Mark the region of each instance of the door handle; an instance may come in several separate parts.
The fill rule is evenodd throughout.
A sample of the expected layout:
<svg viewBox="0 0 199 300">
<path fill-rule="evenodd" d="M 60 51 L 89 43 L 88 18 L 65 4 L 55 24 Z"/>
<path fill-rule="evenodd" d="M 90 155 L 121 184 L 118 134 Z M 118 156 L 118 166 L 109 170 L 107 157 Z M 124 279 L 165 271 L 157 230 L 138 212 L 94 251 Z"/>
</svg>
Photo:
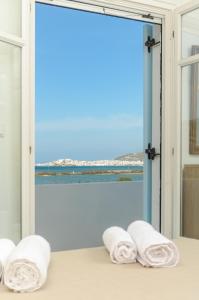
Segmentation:
<svg viewBox="0 0 199 300">
<path fill-rule="evenodd" d="M 151 147 L 151 143 L 148 143 L 148 147 L 146 150 L 145 148 L 145 152 L 148 156 L 149 161 L 150 160 L 154 160 L 156 156 L 160 156 L 160 153 L 156 153 L 156 151 L 154 147 Z"/>
</svg>

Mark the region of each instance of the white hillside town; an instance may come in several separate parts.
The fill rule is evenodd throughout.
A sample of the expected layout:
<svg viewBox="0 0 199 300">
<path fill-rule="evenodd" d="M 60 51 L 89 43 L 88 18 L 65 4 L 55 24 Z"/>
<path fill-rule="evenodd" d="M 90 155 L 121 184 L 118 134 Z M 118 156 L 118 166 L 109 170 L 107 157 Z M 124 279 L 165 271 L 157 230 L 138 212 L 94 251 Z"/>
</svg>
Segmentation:
<svg viewBox="0 0 199 300">
<path fill-rule="evenodd" d="M 103 160 L 74 160 L 69 158 L 63 159 L 59 159 L 54 161 L 48 162 L 38 163 L 35 165 L 39 167 L 46 166 L 143 166 L 144 162 L 144 153 L 140 152 L 136 153 L 130 153 L 114 158 L 116 159 L 107 160 L 109 159 Z"/>
<path fill-rule="evenodd" d="M 39 163 L 35 165 L 38 166 L 143 166 L 143 161 L 139 160 L 134 161 L 116 160 L 99 160 L 91 161 L 81 160 L 63 159 L 58 159 L 60 160 L 52 161 L 53 162 Z"/>
</svg>

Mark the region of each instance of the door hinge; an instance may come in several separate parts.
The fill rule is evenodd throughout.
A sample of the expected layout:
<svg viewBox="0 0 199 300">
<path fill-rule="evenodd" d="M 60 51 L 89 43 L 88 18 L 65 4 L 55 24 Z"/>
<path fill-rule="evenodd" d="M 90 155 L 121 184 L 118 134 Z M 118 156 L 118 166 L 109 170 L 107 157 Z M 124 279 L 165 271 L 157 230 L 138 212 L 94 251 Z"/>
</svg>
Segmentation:
<svg viewBox="0 0 199 300">
<path fill-rule="evenodd" d="M 32 148 L 33 147 L 29 146 L 29 153 L 31 156 L 32 152 Z"/>
<path fill-rule="evenodd" d="M 172 32 L 172 36 L 174 39 L 175 35 L 175 31 Z"/>
<path fill-rule="evenodd" d="M 153 37 L 152 40 L 150 36 L 148 36 L 148 38 L 146 42 L 145 41 L 145 45 L 148 49 L 149 54 L 151 52 L 151 48 L 161 43 L 160 42 L 159 40 L 157 43 Z"/>
<path fill-rule="evenodd" d="M 156 153 L 156 149 L 150 145 L 152 144 L 150 143 L 148 143 L 148 147 L 149 148 L 145 149 L 145 153 L 147 154 L 149 160 L 154 160 L 156 156 L 160 156 L 160 153 Z"/>
<path fill-rule="evenodd" d="M 153 20 L 155 18 L 150 14 L 143 14 L 142 17 L 144 18 Z"/>
</svg>

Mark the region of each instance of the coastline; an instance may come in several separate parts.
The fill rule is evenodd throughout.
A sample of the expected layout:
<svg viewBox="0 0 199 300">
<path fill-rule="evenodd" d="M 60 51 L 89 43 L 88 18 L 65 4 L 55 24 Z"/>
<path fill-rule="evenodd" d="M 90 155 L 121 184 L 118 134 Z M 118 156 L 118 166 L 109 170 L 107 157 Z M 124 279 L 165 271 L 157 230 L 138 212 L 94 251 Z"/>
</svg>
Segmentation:
<svg viewBox="0 0 199 300">
<path fill-rule="evenodd" d="M 35 168 L 35 180 L 36 184 L 63 184 L 82 183 L 103 182 L 110 182 L 139 181 L 143 179 L 143 166 L 109 166 L 104 166 L 40 166 Z"/>
<path fill-rule="evenodd" d="M 36 172 L 35 175 L 38 176 L 58 176 L 75 175 L 103 175 L 126 174 L 137 174 L 135 175 L 141 174 L 139 175 L 143 174 L 143 170 L 89 170 L 89 171 L 65 172 L 45 171 L 47 172 Z"/>
</svg>

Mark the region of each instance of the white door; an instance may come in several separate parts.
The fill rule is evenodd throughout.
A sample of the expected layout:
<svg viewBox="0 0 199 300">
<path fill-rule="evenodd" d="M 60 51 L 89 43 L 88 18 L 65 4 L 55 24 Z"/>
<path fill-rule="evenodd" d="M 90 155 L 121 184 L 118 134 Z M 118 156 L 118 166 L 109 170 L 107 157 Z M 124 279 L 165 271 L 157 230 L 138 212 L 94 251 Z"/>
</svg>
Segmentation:
<svg viewBox="0 0 199 300">
<path fill-rule="evenodd" d="M 22 50 L 23 46 L 22 35 L 22 0 L 17 0 L 15 1 L 9 0 L 7 1 L 0 1 L 0 238 L 7 237 L 17 242 L 21 237 L 21 197 L 22 193 L 21 182 L 22 173 L 21 164 L 21 146 L 22 134 L 21 130 L 22 106 Z"/>
<path fill-rule="evenodd" d="M 174 120 L 174 146 L 175 150 L 174 171 L 174 213 L 175 217 L 174 226 L 174 236 L 181 235 L 194 238 L 198 238 L 199 231 L 198 230 L 198 194 L 197 190 L 198 182 L 197 172 L 199 163 L 198 154 L 198 121 L 199 117 L 198 92 L 198 85 L 199 47 L 199 1 L 191 1 L 175 10 L 174 14 L 175 26 L 174 30 L 175 52 L 175 83 L 174 81 L 176 99 L 174 109 L 175 113 Z"/>
<path fill-rule="evenodd" d="M 160 194 L 160 158 L 161 144 L 160 140 L 161 128 L 161 25 L 147 24 L 144 31 L 144 150 L 145 154 L 144 165 L 144 216 L 147 221 L 151 222 L 156 229 L 160 230 Z"/>
<path fill-rule="evenodd" d="M 33 209 L 30 203 L 30 191 L 32 184 L 30 180 L 31 176 L 30 153 L 31 146 L 30 135 L 30 120 L 32 120 L 32 114 L 30 118 L 30 91 L 29 72 L 30 68 L 29 45 L 29 30 L 30 2 L 25 0 L 8 0 L 6 1 L 0 0 L 0 237 L 6 237 L 18 242 L 22 236 L 32 232 L 30 214 Z"/>
</svg>

